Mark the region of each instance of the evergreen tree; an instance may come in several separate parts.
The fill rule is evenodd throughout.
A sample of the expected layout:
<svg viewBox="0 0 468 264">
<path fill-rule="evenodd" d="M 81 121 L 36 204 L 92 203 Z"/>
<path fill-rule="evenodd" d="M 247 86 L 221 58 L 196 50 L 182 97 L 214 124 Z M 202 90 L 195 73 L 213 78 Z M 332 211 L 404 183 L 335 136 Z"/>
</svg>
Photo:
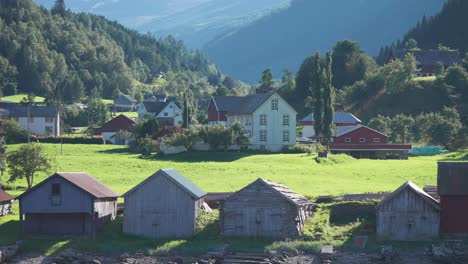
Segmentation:
<svg viewBox="0 0 468 264">
<path fill-rule="evenodd" d="M 262 73 L 262 75 L 260 83 L 260 90 L 263 91 L 268 91 L 274 89 L 275 83 L 273 80 L 273 77 L 271 69 L 265 69 Z"/>
<path fill-rule="evenodd" d="M 323 112 L 324 114 L 323 107 L 324 105 L 323 98 L 322 71 L 320 54 L 317 52 L 314 56 L 313 60 L 314 62 L 314 69 L 311 80 L 310 85 L 310 90 L 313 97 L 308 99 L 313 103 L 314 129 L 316 138 L 320 141 L 321 137 L 323 133 Z"/>
<path fill-rule="evenodd" d="M 56 14 L 62 16 L 62 17 L 65 16 L 66 12 L 65 1 L 63 0 L 56 0 L 54 5 L 51 10 L 52 14 Z"/>
<path fill-rule="evenodd" d="M 194 105 L 193 107 L 194 101 L 194 96 L 193 92 L 189 89 L 187 89 L 187 90 L 184 94 L 184 107 L 182 116 L 183 118 L 183 123 L 182 127 L 185 128 L 189 128 L 191 122 L 194 115 Z"/>
<path fill-rule="evenodd" d="M 214 94 L 212 95 L 221 96 L 227 96 L 232 95 L 231 91 L 225 86 L 223 84 L 219 84 Z"/>
<path fill-rule="evenodd" d="M 335 93 L 334 88 L 332 84 L 332 78 L 333 80 L 332 71 L 332 55 L 329 51 L 326 55 L 326 62 L 324 71 L 323 90 L 323 122 L 322 126 L 323 132 L 323 136 L 327 145 L 331 142 L 334 125 L 333 124 L 333 120 L 335 112 L 334 113 Z"/>
</svg>

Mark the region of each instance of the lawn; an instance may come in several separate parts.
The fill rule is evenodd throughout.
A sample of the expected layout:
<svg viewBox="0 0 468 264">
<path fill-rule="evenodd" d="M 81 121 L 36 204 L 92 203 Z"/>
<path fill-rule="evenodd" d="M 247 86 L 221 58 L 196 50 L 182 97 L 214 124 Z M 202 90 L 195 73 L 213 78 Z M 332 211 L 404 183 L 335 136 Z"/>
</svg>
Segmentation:
<svg viewBox="0 0 468 264">
<path fill-rule="evenodd" d="M 13 102 L 18 103 L 24 98 L 27 97 L 27 94 L 19 94 L 15 95 L 7 96 L 0 98 L 5 101 L 9 101 Z M 44 97 L 36 96 L 34 101 L 37 102 L 44 102 L 45 98 Z"/>
<path fill-rule="evenodd" d="M 121 114 L 122 114 L 130 118 L 134 118 L 132 119 L 138 118 L 138 112 L 116 112 L 116 114 L 117 116 Z"/>
<path fill-rule="evenodd" d="M 436 169 L 438 160 L 468 160 L 468 151 L 462 151 L 431 157 L 419 157 L 406 160 L 356 160 L 344 155 L 331 156 L 329 160 L 316 161 L 313 156 L 302 154 L 262 154 L 229 152 L 219 153 L 198 152 L 167 157 L 142 158 L 138 155 L 129 153 L 125 147 L 106 145 L 63 145 L 63 155 L 60 155 L 60 144 L 44 144 L 48 153 L 56 158 L 56 171 L 85 171 L 94 176 L 121 194 L 161 168 L 173 168 L 181 173 L 208 192 L 235 191 L 260 177 L 286 184 L 290 188 L 311 198 L 320 195 L 336 195 L 348 193 L 380 192 L 393 190 L 409 179 L 421 185 L 436 183 Z M 25 248 L 31 250 L 40 250 L 50 254 L 64 247 L 71 246 L 82 250 L 106 253 L 110 252 L 119 253 L 141 249 L 146 250 L 150 253 L 200 254 L 227 243 L 233 248 L 242 250 L 261 251 L 270 248 L 289 246 L 312 252 L 318 248 L 321 243 L 332 243 L 338 246 L 348 245 L 351 237 L 360 232 L 366 234 L 371 233 L 373 217 L 367 213 L 359 214 L 361 205 L 339 205 L 321 205 L 314 218 L 307 223 L 305 234 L 308 238 L 320 237 L 321 241 L 298 240 L 289 242 L 281 242 L 269 240 L 224 239 L 217 236 L 216 217 L 209 217 L 201 227 L 200 233 L 191 239 L 170 241 L 142 239 L 121 234 L 121 218 L 107 226 L 94 241 L 80 239 L 64 240 L 25 240 Z M 12 243 L 17 239 L 17 214 L 0 218 L 0 245 Z M 341 216 L 334 219 L 330 215 L 351 206 L 355 206 L 357 214 L 345 219 Z M 8 183 L 10 194 L 19 195 L 24 189 L 24 182 Z M 35 180 L 35 184 L 44 179 L 47 175 L 40 175 Z M 18 145 L 11 145 L 8 150 L 14 150 Z M 373 205 L 362 205 L 372 210 Z M 7 173 L 3 179 L 9 178 Z"/>
</svg>

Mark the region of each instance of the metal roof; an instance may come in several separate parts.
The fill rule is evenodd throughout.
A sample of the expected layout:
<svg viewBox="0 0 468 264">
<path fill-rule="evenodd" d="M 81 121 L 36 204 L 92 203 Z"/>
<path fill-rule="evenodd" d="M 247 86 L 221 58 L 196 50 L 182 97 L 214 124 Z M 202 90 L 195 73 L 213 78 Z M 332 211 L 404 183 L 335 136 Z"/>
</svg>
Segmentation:
<svg viewBox="0 0 468 264">
<path fill-rule="evenodd" d="M 104 132 L 117 132 L 121 130 L 123 130 L 130 131 L 133 127 L 135 123 L 132 119 L 126 116 L 127 115 L 120 114 L 119 116 L 115 117 L 102 125 L 100 128 L 95 129 L 95 134 L 100 134 Z"/>
<path fill-rule="evenodd" d="M 58 108 L 55 106 L 30 106 L 29 109 L 29 116 L 32 117 L 56 117 L 58 113 Z M 28 115 L 28 107 L 26 106 L 16 105 L 13 107 L 11 107 L 10 112 L 10 116 L 13 117 L 27 117 Z"/>
<path fill-rule="evenodd" d="M 272 91 L 274 92 L 260 93 L 244 96 L 213 96 L 213 99 L 217 108 L 218 112 L 226 112 L 230 115 L 241 114 L 248 114 L 252 113 L 265 102 L 269 98 L 276 92 Z"/>
<path fill-rule="evenodd" d="M 172 101 L 161 102 L 145 101 L 142 103 L 148 113 L 153 113 L 156 115 L 160 113 L 164 108 L 172 102 Z"/>
<path fill-rule="evenodd" d="M 435 65 L 439 62 L 441 62 L 445 65 L 449 65 L 449 66 L 457 64 L 461 65 L 463 63 L 462 59 L 460 55 L 457 51 L 450 51 L 428 50 L 398 50 L 393 52 L 393 55 L 396 59 L 403 60 L 407 54 L 413 54 L 418 62 L 422 65 Z"/>
<path fill-rule="evenodd" d="M 387 137 L 387 135 L 383 133 L 366 126 L 362 125 L 357 125 L 353 126 L 337 126 L 335 129 L 335 137 L 339 137 L 349 133 L 358 129 L 363 128 L 370 130 Z"/>
<path fill-rule="evenodd" d="M 401 186 L 396 190 L 387 196 L 380 202 L 376 205 L 376 209 L 380 208 L 381 206 L 395 197 L 406 189 L 409 189 L 413 191 L 421 197 L 431 205 L 437 210 L 440 210 L 440 205 L 439 201 L 434 198 L 419 187 L 411 181 L 407 181 L 406 183 Z"/>
<path fill-rule="evenodd" d="M 166 177 L 187 192 L 193 197 L 198 200 L 208 194 L 196 185 L 173 169 L 168 168 L 166 169 L 161 169 L 128 191 L 123 195 L 124 197 L 130 194 L 144 185 L 151 179 L 154 177 L 162 176 L 161 175 Z"/>
<path fill-rule="evenodd" d="M 14 199 L 13 196 L 12 196 L 1 189 L 0 190 L 0 203 L 7 202 L 8 202 Z"/>
<path fill-rule="evenodd" d="M 333 123 L 336 124 L 351 124 L 362 123 L 362 121 L 358 118 L 352 114 L 347 112 L 336 112 L 333 119 Z M 311 113 L 308 115 L 300 121 L 309 122 L 314 122 L 313 113 Z"/>
<path fill-rule="evenodd" d="M 97 198 L 115 198 L 120 196 L 105 185 L 96 179 L 84 172 L 59 172 L 55 174 L 63 178 Z"/>
</svg>

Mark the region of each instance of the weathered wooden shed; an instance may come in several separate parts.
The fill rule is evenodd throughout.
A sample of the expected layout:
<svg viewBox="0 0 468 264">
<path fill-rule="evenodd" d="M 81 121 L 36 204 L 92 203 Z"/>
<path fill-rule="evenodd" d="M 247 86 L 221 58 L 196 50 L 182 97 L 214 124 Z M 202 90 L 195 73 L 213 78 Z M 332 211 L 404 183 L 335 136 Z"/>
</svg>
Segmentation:
<svg viewBox="0 0 468 264">
<path fill-rule="evenodd" d="M 172 169 L 161 169 L 127 192 L 123 196 L 125 200 L 123 230 L 124 233 L 146 237 L 157 238 L 180 237 L 188 237 L 194 235 L 196 226 L 196 220 L 201 210 L 203 203 L 203 197 L 207 194 L 189 180 Z"/>
<path fill-rule="evenodd" d="M 396 190 L 387 196 L 376 206 L 377 216 L 377 235 L 379 240 L 414 241 L 425 241 L 437 239 L 439 235 L 439 213 L 440 209 L 439 202 L 424 191 L 412 182 L 408 181 Z"/>
<path fill-rule="evenodd" d="M 3 216 L 10 213 L 12 201 L 14 198 L 10 195 L 4 191 L 0 188 L 0 216 Z"/>
<path fill-rule="evenodd" d="M 109 221 L 114 219 L 116 215 L 118 195 L 100 182 L 86 173 L 82 172 L 58 172 L 39 183 L 18 197 L 20 209 L 20 225 L 22 234 L 28 236 L 94 236 L 97 230 L 104 224 Z"/>
<path fill-rule="evenodd" d="M 227 198 L 220 208 L 220 221 L 222 236 L 266 237 L 289 238 L 302 235 L 306 218 L 312 214 L 313 204 L 303 196 L 294 192 L 281 184 L 265 180 L 259 178 L 255 181 Z"/>
<path fill-rule="evenodd" d="M 453 236 L 468 236 L 468 162 L 438 162 L 438 193 L 440 197 L 441 212 L 440 213 L 440 229 L 442 237 Z"/>
</svg>

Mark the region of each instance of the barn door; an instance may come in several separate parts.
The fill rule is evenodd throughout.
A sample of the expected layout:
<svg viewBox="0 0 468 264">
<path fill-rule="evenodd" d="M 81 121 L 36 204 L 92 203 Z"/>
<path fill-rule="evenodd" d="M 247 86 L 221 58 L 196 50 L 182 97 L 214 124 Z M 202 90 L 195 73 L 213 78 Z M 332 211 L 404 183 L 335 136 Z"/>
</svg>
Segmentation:
<svg viewBox="0 0 468 264">
<path fill-rule="evenodd" d="M 158 238 L 162 238 L 167 237 L 176 236 L 177 232 L 175 225 L 174 218 L 175 213 L 169 212 L 166 212 L 162 213 L 153 213 L 151 219 L 152 233 L 152 237 Z"/>
<path fill-rule="evenodd" d="M 280 237 L 282 234 L 282 225 L 281 210 L 277 208 L 269 208 L 267 209 L 257 209 L 255 214 L 256 218 L 255 220 L 256 228 L 256 237 Z"/>
</svg>

